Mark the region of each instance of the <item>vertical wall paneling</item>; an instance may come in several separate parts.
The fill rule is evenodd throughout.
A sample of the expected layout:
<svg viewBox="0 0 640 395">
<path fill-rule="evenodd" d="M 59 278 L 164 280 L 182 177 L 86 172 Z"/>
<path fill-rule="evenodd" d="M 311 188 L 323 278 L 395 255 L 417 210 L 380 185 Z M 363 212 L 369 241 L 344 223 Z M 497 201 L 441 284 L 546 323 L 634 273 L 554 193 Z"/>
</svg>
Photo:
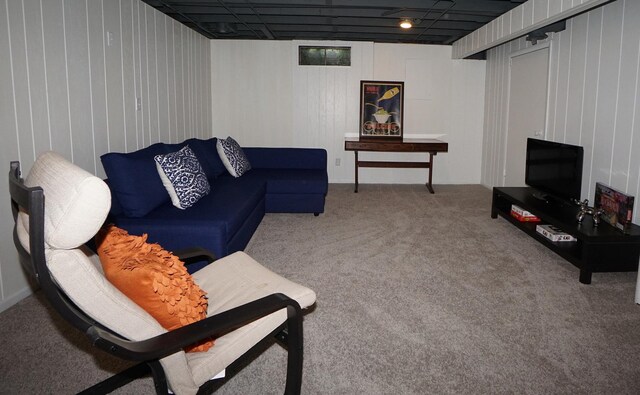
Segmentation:
<svg viewBox="0 0 640 395">
<path fill-rule="evenodd" d="M 18 147 L 20 160 L 32 160 L 35 154 L 32 124 L 30 98 L 29 81 L 27 69 L 27 62 L 26 45 L 24 31 L 24 23 L 22 9 L 22 2 L 12 1 L 8 1 L 7 10 L 8 27 L 7 32 L 10 42 L 10 50 L 12 90 L 14 98 L 15 121 L 14 122 L 17 132 L 21 136 L 20 143 Z"/>
<path fill-rule="evenodd" d="M 584 87 L 581 85 L 583 81 L 582 75 L 583 67 L 567 67 L 564 87 L 563 97 L 565 101 L 562 105 L 564 106 L 564 111 L 559 111 L 565 115 L 561 121 L 561 127 L 562 135 L 557 135 L 556 140 L 575 144 L 579 143 L 579 128 L 574 127 L 579 123 L 581 97 L 578 93 L 582 91 Z M 584 18 L 579 18 L 578 20 L 574 19 L 569 22 L 568 35 L 568 45 L 564 47 L 568 49 L 568 55 L 567 65 L 578 64 L 583 64 L 585 59 L 583 54 L 586 44 L 584 35 L 574 34 L 575 29 L 581 28 L 586 22 Z"/>
<path fill-rule="evenodd" d="M 139 65 L 140 73 L 140 89 L 139 96 L 141 104 L 141 108 L 140 115 L 141 119 L 140 140 L 140 145 L 142 148 L 151 144 L 149 129 L 149 110 L 150 106 L 149 93 L 149 74 L 148 49 L 149 43 L 147 38 L 146 7 L 139 0 L 136 4 L 138 11 L 138 24 L 137 28 L 138 32 L 139 56 L 140 61 Z"/>
<path fill-rule="evenodd" d="M 634 102 L 633 106 L 634 110 L 631 123 L 632 137 L 632 142 L 629 147 L 629 175 L 626 190 L 634 192 L 636 197 L 640 196 L 640 156 L 632 154 L 640 152 L 640 110 L 637 109 L 640 104 L 640 39 L 637 43 L 636 74 L 635 79 Z M 634 2 L 628 5 L 626 15 L 634 20 L 640 20 L 640 3 Z M 636 32 L 636 36 L 640 35 Z"/>
<path fill-rule="evenodd" d="M 632 175 L 629 170 L 633 151 L 628 150 L 633 144 L 633 118 L 637 108 L 635 100 L 637 93 L 636 89 L 638 62 L 638 44 L 640 40 L 640 7 L 637 1 L 625 0 L 623 11 L 623 22 L 620 39 L 621 45 L 618 73 L 616 105 L 616 120 L 614 128 L 614 139 L 612 153 L 611 176 L 610 183 L 616 185 L 623 185 L 627 188 Z"/>
<path fill-rule="evenodd" d="M 66 53 L 64 36 L 65 36 L 63 20 L 63 9 L 60 2 L 48 1 L 41 1 L 40 4 L 42 8 L 41 17 L 42 34 L 47 90 L 46 98 L 49 110 L 49 117 L 48 122 L 51 135 L 51 149 L 67 157 L 71 157 L 70 131 L 67 82 Z"/>
<path fill-rule="evenodd" d="M 595 148 L 594 141 L 596 130 L 596 121 L 598 113 L 597 102 L 599 96 L 598 85 L 598 77 L 600 73 L 600 62 L 602 51 L 602 36 L 603 10 L 599 9 L 593 11 L 587 15 L 587 34 L 588 36 L 586 54 L 585 77 L 583 108 L 583 115 L 581 121 L 581 138 L 580 143 L 584 148 L 584 163 L 589 165 L 588 172 L 585 170 L 583 178 L 582 196 L 588 196 L 590 192 L 591 178 L 591 164 L 593 160 Z"/>
<path fill-rule="evenodd" d="M 157 73 L 156 77 L 157 93 L 157 100 L 156 104 L 157 112 L 159 141 L 164 141 L 171 142 L 170 127 L 170 122 L 167 101 L 168 92 L 167 87 L 167 53 L 166 30 L 165 24 L 167 16 L 158 13 L 155 17 L 156 53 L 156 65 Z"/>
<path fill-rule="evenodd" d="M 176 48 L 176 55 L 177 59 L 176 64 L 176 99 L 177 123 L 180 134 L 185 138 L 187 129 L 185 126 L 185 121 L 187 117 L 184 104 L 184 93 L 185 89 L 184 82 L 184 45 L 181 45 Z M 175 31 L 175 35 L 180 43 L 184 44 L 183 31 L 183 27 L 180 25 L 174 27 Z"/>
<path fill-rule="evenodd" d="M 525 27 L 529 27 L 533 24 L 534 16 L 534 1 L 529 0 L 522 4 L 523 10 L 523 24 Z M 500 34 L 499 37 L 503 37 L 503 34 Z M 506 18 L 506 14 L 504 17 Z"/>
<path fill-rule="evenodd" d="M 623 7 L 624 1 L 620 0 L 603 7 L 602 44 L 602 49 L 600 61 L 600 70 L 598 78 L 597 116 L 595 128 L 596 132 L 594 141 L 594 145 L 598 151 L 591 163 L 591 179 L 590 185 L 594 185 L 598 181 L 610 184 L 611 180 L 613 155 L 612 150 L 614 142 L 615 125 L 617 118 L 618 77 L 621 52 L 621 37 L 623 21 Z"/>
<path fill-rule="evenodd" d="M 104 31 L 104 17 L 102 1 L 86 1 L 86 22 L 85 26 L 87 39 L 87 61 L 89 76 L 88 84 L 89 98 L 87 102 L 89 110 L 89 120 L 91 127 L 91 135 L 93 139 L 92 154 L 93 167 L 92 172 L 97 172 L 100 167 L 100 176 L 104 176 L 95 153 L 109 151 L 109 123 L 108 116 L 109 108 L 106 75 L 106 61 L 103 31 Z"/>
<path fill-rule="evenodd" d="M 558 55 L 561 45 L 557 40 L 551 40 L 549 47 L 549 77 L 547 103 L 547 120 L 545 132 L 545 139 L 552 139 L 555 133 L 556 117 L 556 104 L 558 101 L 558 72 L 559 68 Z"/>
<path fill-rule="evenodd" d="M 640 192 L 640 129 L 637 122 L 639 97 L 640 42 L 640 1 L 618 0 L 568 20 L 566 30 L 551 35 L 551 42 L 547 129 L 546 139 L 580 145 L 585 149 L 583 176 L 582 197 L 592 200 L 596 182 L 603 182 L 637 197 Z M 486 124 L 483 151 L 483 184 L 490 186 L 501 185 L 502 168 L 493 169 L 490 165 L 503 156 L 502 148 L 492 143 L 496 139 L 501 139 L 506 131 L 496 126 L 506 124 L 506 111 L 496 111 L 492 103 L 503 100 L 506 92 L 501 92 L 500 87 L 506 76 L 492 73 L 493 69 L 507 63 L 507 59 L 517 45 L 514 41 L 488 51 L 487 63 L 488 71 L 485 114 Z M 635 210 L 634 223 L 640 218 L 639 210 Z"/>
<path fill-rule="evenodd" d="M 132 0 L 120 0 L 119 5 L 121 35 L 120 36 L 121 65 L 122 73 L 122 108 L 124 119 L 123 132 L 125 136 L 123 151 L 132 151 L 138 148 L 137 132 L 138 126 L 136 99 L 138 95 L 137 82 L 137 75 L 136 60 L 135 56 L 138 45 L 135 32 L 135 18 L 137 14 L 137 10 L 133 7 Z M 130 43 L 130 45 L 125 45 L 125 43 Z"/>
<path fill-rule="evenodd" d="M 35 1 L 22 2 L 23 13 L 23 25 L 25 40 L 25 49 L 27 56 L 27 69 L 29 92 L 31 125 L 34 142 L 34 148 L 35 152 L 39 152 L 51 149 L 51 139 L 49 125 L 48 104 L 48 100 L 31 100 L 36 97 L 45 98 L 47 95 L 47 88 L 44 57 L 44 49 L 42 37 L 42 19 L 40 3 Z"/>
<path fill-rule="evenodd" d="M 549 11 L 549 15 L 554 15 L 559 14 L 562 10 L 562 4 L 560 1 L 554 0 L 549 0 L 548 5 Z"/>
<path fill-rule="evenodd" d="M 70 125 L 71 132 L 73 161 L 79 166 L 92 172 L 96 170 L 92 112 L 92 96 L 90 84 L 92 72 L 89 55 L 89 43 L 87 17 L 87 2 L 83 0 L 70 0 L 64 2 L 66 47 L 68 60 L 67 64 L 70 108 Z M 95 61 L 94 66 L 100 63 Z"/>
<path fill-rule="evenodd" d="M 193 74 L 193 63 L 192 65 L 193 53 L 191 35 L 188 29 L 185 28 L 185 34 L 186 38 L 185 43 L 185 56 L 186 60 L 185 65 L 187 71 L 186 75 L 187 81 L 187 87 L 186 102 L 187 112 L 189 115 L 187 118 L 187 126 L 189 130 L 193 130 L 195 126 L 193 122 L 194 113 L 192 104 L 193 92 L 192 78 Z"/>
<path fill-rule="evenodd" d="M 146 40 L 147 42 L 147 60 L 148 64 L 147 75 L 148 84 L 147 88 L 148 92 L 147 118 L 148 122 L 147 126 L 150 142 L 153 143 L 159 142 L 161 138 L 159 124 L 159 113 L 158 104 L 159 100 L 158 91 L 158 59 L 157 54 L 158 50 L 157 46 L 156 21 L 157 13 L 152 9 L 145 7 Z"/>
<path fill-rule="evenodd" d="M 255 146 L 310 146 L 317 143 L 305 139 L 313 133 L 311 121 L 304 128 L 304 133 L 294 133 L 292 123 L 297 112 L 305 111 L 307 99 L 304 95 L 304 83 L 297 89 L 293 89 L 292 58 L 292 43 L 284 41 L 211 40 L 211 72 L 213 124 L 213 134 L 220 137 L 235 136 L 240 144 Z"/>
<path fill-rule="evenodd" d="M 570 30 L 565 30 L 559 34 L 559 41 L 557 47 L 557 54 L 558 60 L 555 64 L 556 68 L 554 97 L 553 100 L 555 109 L 551 127 L 547 135 L 548 139 L 559 141 L 564 141 L 562 134 L 564 130 L 564 125 L 566 117 L 566 104 L 569 96 L 567 91 L 568 77 L 570 73 L 569 67 L 570 49 Z"/>
<path fill-rule="evenodd" d="M 534 24 L 542 21 L 548 17 L 549 5 L 550 0 L 534 0 L 533 5 L 534 10 L 533 21 Z"/>
<path fill-rule="evenodd" d="M 168 54 L 167 65 L 168 69 L 167 78 L 167 103 L 169 110 L 170 125 L 172 138 L 175 141 L 181 141 L 180 137 L 178 133 L 176 111 L 176 100 L 175 89 L 176 85 L 175 76 L 176 76 L 175 69 L 175 46 L 174 25 L 170 23 L 171 19 L 167 19 L 167 27 L 166 31 L 168 44 Z"/>
<path fill-rule="evenodd" d="M 193 44 L 191 32 L 186 28 L 186 34 L 187 38 L 186 43 L 187 73 L 188 85 L 187 106 L 189 115 L 188 120 L 188 127 L 191 131 L 195 128 L 194 119 L 195 114 L 193 104 L 193 61 Z"/>
<path fill-rule="evenodd" d="M 328 151 L 328 170 L 330 182 L 353 182 L 354 154 L 344 151 L 344 136 L 358 136 L 360 80 L 405 80 L 405 96 L 404 131 L 406 136 L 424 135 L 441 137 L 450 143 L 451 152 L 437 157 L 434 183 L 477 183 L 481 177 L 481 151 L 471 149 L 482 145 L 485 61 L 451 60 L 451 47 L 422 45 L 378 44 L 367 42 L 351 42 L 211 40 L 211 61 L 213 134 L 222 137 L 233 135 L 242 145 L 257 146 L 323 147 Z M 351 67 L 298 66 L 298 45 L 346 45 L 351 47 Z M 424 183 L 426 171 L 418 169 L 362 169 L 360 175 L 362 183 Z M 362 153 L 363 159 L 411 160 L 410 155 L 386 153 Z"/>
<path fill-rule="evenodd" d="M 0 155 L 3 165 L 7 166 L 10 160 L 22 160 L 19 147 L 18 133 L 17 103 L 15 99 L 16 82 L 10 77 L 15 74 L 13 68 L 13 49 L 8 4 L 12 0 L 1 0 L 0 5 L 0 52 L 9 55 L 0 57 L 0 113 L 0 119 L 3 125 L 2 134 L 2 144 L 0 144 Z M 17 254 L 13 246 L 12 228 L 8 226 L 0 226 L 0 273 L 0 296 L 9 303 L 13 303 L 28 293 L 28 288 L 20 267 L 17 263 Z M 0 206 L 0 224 L 8 224 L 13 221 L 10 206 L 6 203 Z M 8 197 L 8 185 L 3 181 L 0 185 L 0 195 Z M 28 161 L 31 154 L 24 159 Z M 8 171 L 6 166 L 4 171 Z"/>
<path fill-rule="evenodd" d="M 211 115 L 205 109 L 210 103 L 209 40 L 160 13 L 138 0 L 1 0 L 0 6 L 0 61 L 0 122 L 3 126 L 0 148 L 0 162 L 5 166 L 12 160 L 20 160 L 25 176 L 38 155 L 47 150 L 54 150 L 91 173 L 105 177 L 99 158 L 104 153 L 114 151 L 127 152 L 142 148 L 156 141 L 180 141 L 192 136 L 207 137 L 211 136 Z M 30 293 L 12 242 L 11 213 L 8 206 L 0 205 L 0 312 Z M 200 106 L 201 112 L 187 112 L 182 98 L 173 92 L 178 92 Z M 0 182 L 0 196 L 8 196 L 8 185 Z M 192 125 L 193 129 L 177 126 L 177 118 Z M 198 74 L 179 67 L 183 62 L 191 65 Z M 190 46 L 197 46 L 197 53 L 181 50 Z M 137 109 L 136 97 L 141 99 L 141 109 Z"/>
<path fill-rule="evenodd" d="M 121 43 L 123 34 L 121 24 L 122 18 L 120 10 L 120 1 L 110 0 L 102 0 L 102 22 L 104 26 L 101 39 L 105 72 L 104 77 L 106 89 L 107 111 L 107 125 L 109 137 L 104 146 L 95 146 L 98 154 L 104 150 L 121 152 L 125 150 L 126 137 L 125 132 L 125 112 L 123 104 L 123 52 Z M 99 154 L 96 159 L 99 168 Z"/>
</svg>

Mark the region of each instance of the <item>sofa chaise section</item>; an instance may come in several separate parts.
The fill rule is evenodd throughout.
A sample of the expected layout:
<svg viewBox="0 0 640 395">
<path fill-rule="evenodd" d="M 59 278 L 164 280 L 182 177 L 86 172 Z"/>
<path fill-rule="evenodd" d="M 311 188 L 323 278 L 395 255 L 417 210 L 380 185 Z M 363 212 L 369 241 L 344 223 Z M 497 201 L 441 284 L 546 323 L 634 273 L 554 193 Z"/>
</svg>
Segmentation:
<svg viewBox="0 0 640 395">
<path fill-rule="evenodd" d="M 324 212 L 324 204 L 328 186 L 327 165 L 327 152 L 322 149 L 288 148 L 245 148 L 244 150 L 253 169 L 246 175 L 267 181 L 265 204 L 265 211 L 271 213 L 313 213 L 317 215 Z"/>
</svg>

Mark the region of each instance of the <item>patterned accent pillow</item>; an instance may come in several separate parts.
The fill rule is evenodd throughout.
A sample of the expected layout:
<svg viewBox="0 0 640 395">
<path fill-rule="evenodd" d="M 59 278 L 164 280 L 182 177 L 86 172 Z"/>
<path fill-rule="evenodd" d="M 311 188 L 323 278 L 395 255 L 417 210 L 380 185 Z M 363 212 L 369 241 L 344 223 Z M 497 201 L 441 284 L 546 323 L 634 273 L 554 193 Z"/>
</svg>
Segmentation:
<svg viewBox="0 0 640 395">
<path fill-rule="evenodd" d="M 135 236 L 113 225 L 107 225 L 99 231 L 95 238 L 97 249 L 105 276 L 110 283 L 151 315 L 166 329 L 170 331 L 206 318 L 208 305 L 206 294 L 194 281 L 186 269 L 183 262 L 157 244 L 147 243 L 147 235 Z M 214 343 L 213 339 L 207 338 L 198 343 L 185 348 L 185 351 L 207 351 Z"/>
<path fill-rule="evenodd" d="M 178 151 L 163 155 L 157 155 L 154 157 L 159 175 L 172 200 L 173 205 L 181 209 L 185 209 L 192 206 L 201 198 L 210 192 L 210 185 L 198 160 L 188 145 Z"/>
<path fill-rule="evenodd" d="M 225 167 L 232 176 L 238 178 L 252 168 L 244 152 L 238 143 L 231 137 L 227 137 L 226 139 L 218 139 L 217 144 L 217 151 Z"/>
</svg>

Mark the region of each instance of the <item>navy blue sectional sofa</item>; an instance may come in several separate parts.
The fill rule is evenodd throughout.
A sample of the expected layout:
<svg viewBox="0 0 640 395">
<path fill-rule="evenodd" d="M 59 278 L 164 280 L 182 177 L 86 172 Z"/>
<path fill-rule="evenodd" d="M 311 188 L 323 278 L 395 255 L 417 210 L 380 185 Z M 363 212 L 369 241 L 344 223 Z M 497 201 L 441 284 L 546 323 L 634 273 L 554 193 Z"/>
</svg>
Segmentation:
<svg viewBox="0 0 640 395">
<path fill-rule="evenodd" d="M 266 212 L 281 213 L 313 213 L 317 215 L 323 212 L 328 183 L 326 150 L 302 148 L 242 148 L 253 168 L 239 178 L 230 176 L 219 157 L 216 147 L 216 138 L 206 140 L 191 139 L 179 144 L 156 143 L 146 148 L 130 153 L 107 153 L 101 157 L 102 162 L 112 194 L 112 206 L 109 220 L 132 234 L 148 233 L 150 242 L 158 243 L 170 251 L 197 246 L 207 248 L 222 257 L 245 248 Z M 196 155 L 211 186 L 211 191 L 193 206 L 183 210 L 172 205 L 170 198 L 157 172 L 154 156 L 176 151 L 188 144 Z M 200 267 L 189 267 L 190 272 Z"/>
</svg>

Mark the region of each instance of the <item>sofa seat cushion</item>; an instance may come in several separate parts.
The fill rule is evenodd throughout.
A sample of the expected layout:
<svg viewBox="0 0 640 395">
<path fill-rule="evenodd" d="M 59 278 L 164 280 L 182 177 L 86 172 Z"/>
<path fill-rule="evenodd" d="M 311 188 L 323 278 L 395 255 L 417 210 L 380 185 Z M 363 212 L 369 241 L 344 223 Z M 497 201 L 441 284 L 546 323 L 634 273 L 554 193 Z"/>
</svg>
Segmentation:
<svg viewBox="0 0 640 395">
<path fill-rule="evenodd" d="M 129 221 L 125 218 L 117 218 L 116 222 L 131 233 L 137 234 L 133 227 L 127 225 L 137 223 L 145 233 L 149 234 L 149 241 L 161 243 L 164 247 L 164 240 L 156 240 L 155 236 L 159 231 L 172 235 L 178 235 L 184 228 L 195 227 L 206 233 L 205 237 L 218 237 L 225 243 L 236 233 L 258 204 L 263 204 L 265 192 L 265 182 L 258 178 L 234 178 L 227 175 L 217 178 L 210 193 L 202 198 L 192 206 L 185 210 L 178 209 L 169 202 L 159 207 L 142 218 L 134 221 Z"/>
<path fill-rule="evenodd" d="M 265 180 L 267 184 L 266 189 L 267 194 L 319 194 L 323 195 L 327 193 L 328 185 L 327 172 L 313 169 L 254 169 L 245 175 L 248 177 Z"/>
</svg>

